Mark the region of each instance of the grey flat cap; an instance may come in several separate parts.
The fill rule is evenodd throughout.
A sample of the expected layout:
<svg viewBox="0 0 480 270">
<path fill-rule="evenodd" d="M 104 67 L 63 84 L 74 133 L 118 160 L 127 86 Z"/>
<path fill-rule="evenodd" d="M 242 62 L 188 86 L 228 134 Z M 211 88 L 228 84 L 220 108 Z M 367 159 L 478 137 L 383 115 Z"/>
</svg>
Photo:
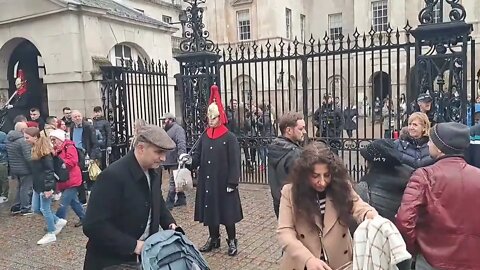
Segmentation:
<svg viewBox="0 0 480 270">
<path fill-rule="evenodd" d="M 160 119 L 160 120 L 171 119 L 176 119 L 175 115 L 173 113 L 167 112 L 167 113 L 163 115 Z"/>
<path fill-rule="evenodd" d="M 142 142 L 146 142 L 165 150 L 171 150 L 175 149 L 176 145 L 174 141 L 170 138 L 164 129 L 158 126 L 152 125 L 147 125 L 141 128 L 138 135 L 138 141 Z"/>
</svg>

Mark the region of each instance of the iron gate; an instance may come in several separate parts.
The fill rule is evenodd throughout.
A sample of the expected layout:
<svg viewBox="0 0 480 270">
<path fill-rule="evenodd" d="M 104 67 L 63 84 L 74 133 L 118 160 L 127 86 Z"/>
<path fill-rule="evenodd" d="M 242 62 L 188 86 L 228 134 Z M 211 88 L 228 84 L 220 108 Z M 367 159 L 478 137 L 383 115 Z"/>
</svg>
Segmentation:
<svg viewBox="0 0 480 270">
<path fill-rule="evenodd" d="M 202 5 L 206 0 L 184 0 L 189 6 L 186 10 L 187 20 L 184 26 L 184 39 L 180 45 L 182 54 L 176 57 L 180 64 L 181 72 L 177 78 L 177 86 L 182 94 L 182 110 L 188 145 L 192 145 L 205 128 L 205 117 L 210 85 L 215 84 L 220 86 L 223 101 L 236 119 L 237 126 L 229 127 L 235 130 L 243 150 L 242 168 L 243 172 L 242 182 L 253 183 L 267 183 L 266 172 L 265 146 L 278 134 L 277 118 L 287 111 L 301 111 L 307 123 L 308 137 L 312 140 L 324 140 L 337 150 L 349 169 L 352 177 L 357 180 L 365 173 L 365 164 L 358 151 L 373 139 L 397 136 L 418 95 L 427 91 L 433 96 L 436 116 L 443 121 L 456 121 L 466 123 L 475 102 L 475 41 L 471 38 L 472 25 L 465 23 L 466 13 L 459 0 L 425 0 L 425 7 L 419 14 L 420 25 L 414 29 L 408 23 L 402 28 L 371 29 L 366 33 L 355 32 L 346 36 L 339 35 L 331 37 L 327 34 L 319 39 L 312 37 L 307 40 L 285 40 L 281 39 L 261 40 L 236 44 L 214 44 L 209 38 L 209 33 L 204 29 Z M 105 111 L 113 124 L 114 142 L 114 157 L 118 158 L 128 150 L 134 119 L 142 118 L 153 124 L 159 124 L 159 117 L 169 109 L 167 66 L 139 60 L 135 62 L 122 60 L 122 67 L 103 67 L 102 97 Z M 317 113 L 324 103 L 334 104 L 336 118 L 319 121 Z M 447 22 L 441 14 L 439 21 L 434 9 L 438 4 L 443 11 L 444 2 L 451 6 Z M 260 118 L 270 119 L 272 130 L 267 132 L 259 124 Z M 316 122 L 328 122 L 327 127 Z"/>
<path fill-rule="evenodd" d="M 105 66 L 101 67 L 103 78 L 101 85 L 101 90 L 103 109 L 107 118 L 112 125 L 112 134 L 113 138 L 112 153 L 110 161 L 114 161 L 125 155 L 129 150 L 131 141 L 134 131 L 134 124 L 137 119 L 141 119 L 150 124 L 157 125 L 161 125 L 160 117 L 170 110 L 169 102 L 168 75 L 167 63 L 157 62 L 140 59 L 136 61 L 120 59 L 120 66 Z"/>
<path fill-rule="evenodd" d="M 177 84 L 186 97 L 183 116 L 199 116 L 186 122 L 185 129 L 193 142 L 203 130 L 209 87 L 214 83 L 220 86 L 223 101 L 236 119 L 237 126 L 229 128 L 235 131 L 243 149 L 242 162 L 243 174 L 242 181 L 249 183 L 267 183 L 265 147 L 278 134 L 277 119 L 287 111 L 298 111 L 304 114 L 310 140 L 324 140 L 337 149 L 350 171 L 352 177 L 357 181 L 365 172 L 365 163 L 357 151 L 376 138 L 397 137 L 420 93 L 428 92 L 435 98 L 433 102 L 437 117 L 443 121 L 455 121 L 467 123 L 469 109 L 473 109 L 475 97 L 475 42 L 471 37 L 472 25 L 465 23 L 466 11 L 457 0 L 445 0 L 451 9 L 448 15 L 448 23 L 440 14 L 440 19 L 436 18 L 434 8 L 439 4 L 443 11 L 444 0 L 425 0 L 425 8 L 419 12 L 420 25 L 414 30 L 407 22 L 404 28 L 371 29 L 363 34 L 357 30 L 351 35 L 330 37 L 327 33 L 322 39 L 294 40 L 273 39 L 231 44 L 213 44 L 202 22 L 204 10 L 198 5 L 206 1 L 186 0 L 189 6 L 186 11 L 188 19 L 185 30 L 182 50 L 184 54 L 177 57 L 183 70 Z M 343 121 L 333 122 L 331 127 L 315 126 L 316 111 L 331 99 L 336 104 L 337 114 L 343 116 Z M 263 114 L 264 119 L 270 119 L 273 132 L 267 132 L 258 125 Z M 335 135 L 322 132 L 325 128 Z"/>
</svg>

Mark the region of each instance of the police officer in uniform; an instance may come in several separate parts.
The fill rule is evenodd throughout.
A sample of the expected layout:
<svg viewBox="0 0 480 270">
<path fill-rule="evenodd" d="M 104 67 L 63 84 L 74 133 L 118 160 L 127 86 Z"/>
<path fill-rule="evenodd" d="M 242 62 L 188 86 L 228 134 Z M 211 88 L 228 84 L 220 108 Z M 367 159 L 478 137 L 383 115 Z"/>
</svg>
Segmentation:
<svg viewBox="0 0 480 270">
<path fill-rule="evenodd" d="M 336 106 L 333 99 L 331 95 L 324 95 L 324 101 L 321 107 L 316 110 L 314 114 L 314 125 L 317 127 L 316 136 L 327 139 L 337 139 L 342 137 L 343 128 L 344 124 L 344 117 L 342 112 L 340 108 Z"/>
</svg>

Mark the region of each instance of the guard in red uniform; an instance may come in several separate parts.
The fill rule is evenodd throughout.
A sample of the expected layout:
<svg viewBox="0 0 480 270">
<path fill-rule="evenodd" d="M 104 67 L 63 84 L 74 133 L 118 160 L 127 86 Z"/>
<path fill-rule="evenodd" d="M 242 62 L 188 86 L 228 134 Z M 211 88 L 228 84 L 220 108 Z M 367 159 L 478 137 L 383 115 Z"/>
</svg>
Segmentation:
<svg viewBox="0 0 480 270">
<path fill-rule="evenodd" d="M 239 193 L 237 188 L 240 176 L 240 164 L 241 160 L 239 143 L 235 135 L 226 128 L 227 119 L 220 98 L 217 85 L 211 87 L 210 103 L 207 114 L 208 118 L 208 127 L 201 137 L 198 146 L 194 151 L 192 156 L 193 158 L 192 168 L 200 167 L 199 171 L 198 178 L 194 219 L 209 227 L 209 237 L 205 245 L 199 251 L 207 252 L 220 247 L 220 235 L 219 228 L 220 224 L 225 225 L 228 237 L 227 241 L 228 245 L 228 255 L 233 256 L 237 255 L 237 244 L 235 224 L 243 219 L 243 215 Z M 185 159 L 185 155 L 180 157 L 180 162 Z"/>
</svg>

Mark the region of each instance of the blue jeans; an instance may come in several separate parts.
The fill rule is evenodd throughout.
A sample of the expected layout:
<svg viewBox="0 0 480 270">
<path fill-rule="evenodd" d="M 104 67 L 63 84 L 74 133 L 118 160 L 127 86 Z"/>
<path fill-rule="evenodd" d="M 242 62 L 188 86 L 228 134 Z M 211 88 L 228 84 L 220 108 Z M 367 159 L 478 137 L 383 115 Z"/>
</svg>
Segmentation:
<svg viewBox="0 0 480 270">
<path fill-rule="evenodd" d="M 259 149 L 259 152 L 258 152 L 260 160 L 262 165 L 267 166 L 266 161 L 267 163 L 267 159 L 268 151 L 267 147 L 263 146 L 262 145 Z"/>
<path fill-rule="evenodd" d="M 47 226 L 47 229 L 48 233 L 53 233 L 55 230 L 55 224 L 58 222 L 59 218 L 55 215 L 53 213 L 51 209 L 52 199 L 52 197 L 48 198 L 45 197 L 43 193 L 39 193 L 35 191 L 34 190 L 32 197 L 32 209 L 34 213 L 43 215 L 44 218 Z"/>
<path fill-rule="evenodd" d="M 424 255 L 419 254 L 416 258 L 416 262 L 415 269 L 418 270 L 436 270 L 436 268 L 432 267 L 426 260 L 423 256 Z"/>
<path fill-rule="evenodd" d="M 75 213 L 82 221 L 85 215 L 84 209 L 78 198 L 78 191 L 76 187 L 73 188 L 70 188 L 63 191 L 61 197 L 60 202 L 60 206 L 56 212 L 56 216 L 63 219 L 66 219 L 68 211 L 69 206 L 72 206 L 71 207 Z"/>
</svg>

